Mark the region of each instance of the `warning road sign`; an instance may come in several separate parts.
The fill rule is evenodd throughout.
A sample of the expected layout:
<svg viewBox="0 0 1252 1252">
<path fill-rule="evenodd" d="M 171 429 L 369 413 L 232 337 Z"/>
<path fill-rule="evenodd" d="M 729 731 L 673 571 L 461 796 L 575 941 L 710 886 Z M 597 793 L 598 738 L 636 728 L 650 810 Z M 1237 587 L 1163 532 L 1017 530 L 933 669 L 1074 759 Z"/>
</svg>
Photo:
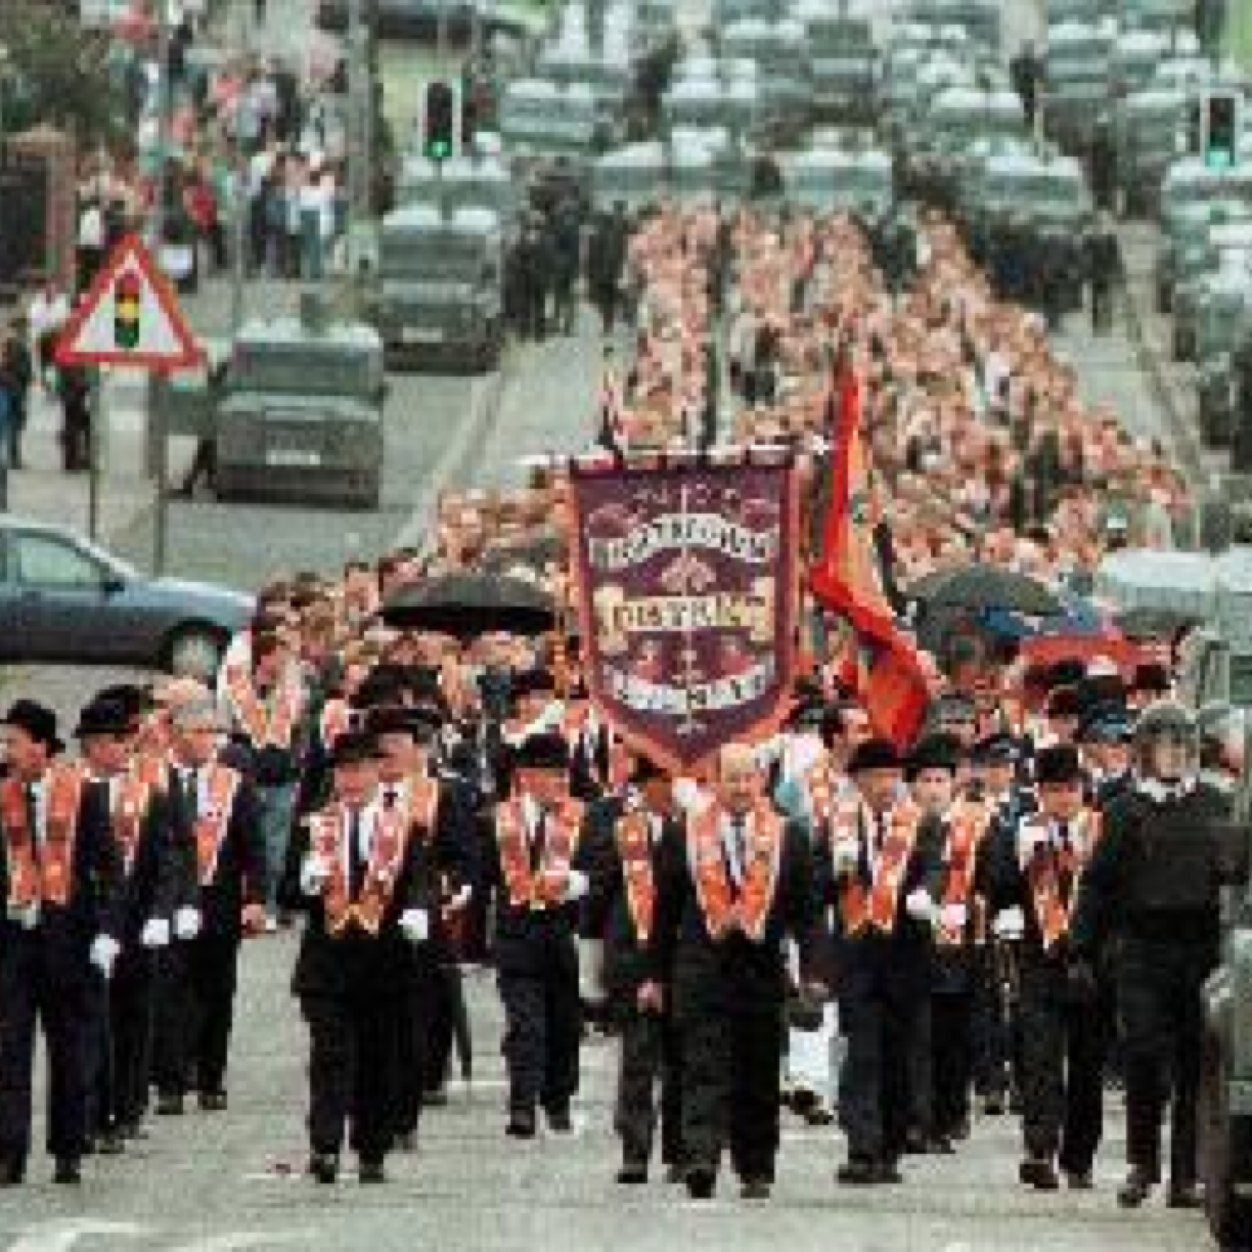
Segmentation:
<svg viewBox="0 0 1252 1252">
<path fill-rule="evenodd" d="M 181 312 L 169 282 L 159 270 L 138 237 L 130 235 L 117 244 L 97 278 L 73 312 L 59 340 L 55 358 L 61 365 L 121 365 L 160 371 L 192 367 L 201 362 L 204 356 Z"/>
</svg>

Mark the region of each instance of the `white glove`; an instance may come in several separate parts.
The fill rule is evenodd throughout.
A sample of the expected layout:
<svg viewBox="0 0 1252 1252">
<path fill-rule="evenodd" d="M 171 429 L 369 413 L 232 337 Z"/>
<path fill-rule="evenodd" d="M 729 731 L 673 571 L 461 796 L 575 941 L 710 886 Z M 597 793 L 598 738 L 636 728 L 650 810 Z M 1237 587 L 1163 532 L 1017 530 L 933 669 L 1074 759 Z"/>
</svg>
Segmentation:
<svg viewBox="0 0 1252 1252">
<path fill-rule="evenodd" d="M 835 842 L 832 848 L 832 860 L 834 871 L 837 875 L 850 873 L 855 871 L 859 863 L 860 851 L 858 842 L 854 839 L 840 839 Z"/>
<path fill-rule="evenodd" d="M 1030 824 L 1020 828 L 1018 834 L 1018 855 L 1020 867 L 1024 869 L 1040 849 L 1047 846 L 1050 840 L 1049 832 L 1046 827 Z"/>
<path fill-rule="evenodd" d="M 148 949 L 162 948 L 168 946 L 171 940 L 171 927 L 168 918 L 149 918 L 145 924 L 140 935 L 140 943 L 143 948 Z"/>
<path fill-rule="evenodd" d="M 429 937 L 430 928 L 429 915 L 427 910 L 419 908 L 411 908 L 404 911 L 398 921 L 406 937 L 411 943 L 418 944 L 426 941 Z"/>
<path fill-rule="evenodd" d="M 24 906 L 8 905 L 6 911 L 8 920 L 15 923 L 25 930 L 32 930 L 37 927 L 40 915 L 40 904 L 36 901 Z"/>
<path fill-rule="evenodd" d="M 939 917 L 940 923 L 944 930 L 952 933 L 964 931 L 967 923 L 968 913 L 966 904 L 958 902 L 942 905 Z"/>
<path fill-rule="evenodd" d="M 1023 936 L 1025 928 L 1025 919 L 1022 910 L 1018 905 L 998 911 L 992 923 L 993 933 L 998 939 L 1011 941 L 1019 939 Z"/>
<path fill-rule="evenodd" d="M 302 893 L 307 896 L 314 897 L 319 896 L 330 876 L 331 870 L 325 859 L 315 854 L 307 855 L 302 864 L 300 878 L 300 884 Z"/>
<path fill-rule="evenodd" d="M 120 950 L 120 945 L 113 937 L 107 934 L 100 934 L 93 941 L 89 951 L 89 961 L 103 976 L 106 980 L 111 978 L 113 967 Z"/>
<path fill-rule="evenodd" d="M 579 997 L 585 1004 L 600 1004 L 606 999 L 604 979 L 604 942 L 599 940 L 577 938 L 576 943 L 578 962 L 579 988 Z"/>
<path fill-rule="evenodd" d="M 444 908 L 449 911 L 457 911 L 465 908 L 469 903 L 473 893 L 472 887 L 467 884 L 461 886 L 457 892 L 445 903 Z"/>
<path fill-rule="evenodd" d="M 929 892 L 923 889 L 916 889 L 906 897 L 905 904 L 906 913 L 915 920 L 932 923 L 936 915 L 936 905 Z"/>
<path fill-rule="evenodd" d="M 568 872 L 564 896 L 564 901 L 571 902 L 582 899 L 588 892 L 590 883 L 588 875 L 583 871 L 571 868 Z"/>
<path fill-rule="evenodd" d="M 174 931 L 177 938 L 186 941 L 193 940 L 199 935 L 201 928 L 201 918 L 200 911 L 195 907 L 183 906 L 176 911 L 174 917 Z"/>
</svg>

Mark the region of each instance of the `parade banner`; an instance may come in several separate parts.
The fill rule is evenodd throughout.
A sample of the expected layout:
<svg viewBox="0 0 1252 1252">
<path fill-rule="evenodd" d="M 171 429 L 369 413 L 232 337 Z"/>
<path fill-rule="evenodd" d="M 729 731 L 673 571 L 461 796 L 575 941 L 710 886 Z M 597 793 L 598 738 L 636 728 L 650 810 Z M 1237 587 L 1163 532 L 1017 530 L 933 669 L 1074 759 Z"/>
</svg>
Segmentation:
<svg viewBox="0 0 1252 1252">
<path fill-rule="evenodd" d="M 699 461 L 668 464 L 581 463 L 572 468 L 572 572 L 580 622 L 586 680 L 592 701 L 626 743 L 675 773 L 698 773 L 725 743 L 774 728 L 791 691 L 795 662 L 799 498 L 791 461 L 748 460 L 733 464 Z"/>
</svg>

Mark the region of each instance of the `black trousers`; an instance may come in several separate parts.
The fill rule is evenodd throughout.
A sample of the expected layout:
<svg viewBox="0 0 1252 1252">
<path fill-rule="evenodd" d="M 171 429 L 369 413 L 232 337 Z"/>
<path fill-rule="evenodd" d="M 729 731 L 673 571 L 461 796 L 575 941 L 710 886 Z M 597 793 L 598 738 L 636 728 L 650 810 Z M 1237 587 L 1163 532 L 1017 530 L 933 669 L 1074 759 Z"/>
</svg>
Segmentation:
<svg viewBox="0 0 1252 1252">
<path fill-rule="evenodd" d="M 367 1162 L 382 1162 L 392 1145 L 394 1125 L 393 1105 L 397 1017 L 404 1011 L 400 1002 L 366 991 L 350 997 L 305 997 L 301 1009 L 310 1031 L 308 1131 L 312 1152 L 338 1156 L 348 1133 L 350 1146 Z"/>
<path fill-rule="evenodd" d="M 4 946 L 0 961 L 0 1156 L 25 1160 L 31 1148 L 32 1090 L 36 1029 L 42 1025 L 48 1057 L 47 1122 L 47 1150 L 53 1157 L 81 1157 L 86 1145 L 88 1108 L 88 1072 L 93 1000 L 99 997 L 92 985 L 93 975 L 84 955 L 82 968 L 67 969 L 51 959 L 40 932 L 18 932 L 10 926 L 3 937 Z"/>
<path fill-rule="evenodd" d="M 1162 1120 L 1167 1101 L 1171 1104 L 1170 1178 L 1175 1185 L 1193 1184 L 1197 1176 L 1197 1101 L 1202 1057 L 1203 1019 L 1200 989 L 1216 962 L 1210 943 L 1166 943 L 1125 940 L 1117 965 L 1117 992 L 1122 1027 L 1126 1098 L 1128 1163 L 1147 1169 L 1155 1180 L 1160 1177 Z"/>
<path fill-rule="evenodd" d="M 659 1110 L 662 1129 L 662 1162 L 669 1166 L 683 1163 L 681 1128 L 681 1057 L 678 1033 L 670 1017 L 644 1014 L 632 1009 L 621 1018 L 619 1070 L 614 1119 L 615 1129 L 622 1142 L 624 1161 L 646 1166 L 651 1154 Z M 658 1111 L 655 1086 L 660 1082 L 660 1106 Z"/>
<path fill-rule="evenodd" d="M 539 1103 L 548 1111 L 566 1110 L 578 1086 L 578 1062 L 581 1026 L 576 966 L 554 965 L 542 974 L 528 975 L 501 971 L 497 979 L 506 1017 L 503 1051 L 508 1071 L 511 1109 L 532 1109 Z"/>
<path fill-rule="evenodd" d="M 969 1098 L 972 1068 L 971 1029 L 973 997 L 971 992 L 944 993 L 931 995 L 932 1127 L 936 1135 L 949 1136 L 970 1117 Z"/>
<path fill-rule="evenodd" d="M 429 1069 L 429 1053 L 431 1045 L 431 1015 L 435 988 L 436 970 L 424 967 L 417 971 L 398 997 L 394 1015 L 395 1025 L 394 1128 L 397 1135 L 414 1133 L 418 1125 Z"/>
<path fill-rule="evenodd" d="M 902 1153 L 909 1123 L 918 1111 L 918 1097 L 913 1091 L 916 1070 L 914 1041 L 922 1023 L 925 992 L 919 992 L 916 979 L 880 979 L 868 986 L 851 985 L 839 1002 L 847 1048 L 839 1085 L 840 1120 L 847 1137 L 849 1157 L 859 1160 L 894 1160 Z"/>
<path fill-rule="evenodd" d="M 126 948 L 119 956 L 109 988 L 109 1033 L 111 1049 L 108 1072 L 109 1088 L 107 1100 L 103 1101 L 104 1125 L 109 1128 L 139 1121 L 146 1110 L 153 1030 L 154 992 L 154 959 L 152 953 L 141 948 Z"/>
<path fill-rule="evenodd" d="M 467 1080 L 472 1076 L 472 1042 L 460 967 L 454 961 L 441 961 L 435 970 L 428 1010 L 424 1089 L 428 1092 L 439 1090 L 445 1085 L 450 1071 L 452 1053 L 455 1046 L 461 1076 Z"/>
<path fill-rule="evenodd" d="M 1016 958 L 988 944 L 976 954 L 971 1010 L 971 1059 L 974 1086 L 980 1096 L 1003 1101 L 1012 1089 L 1017 1091 L 1020 1048 L 1019 1014 L 1016 1000 L 1003 983 L 1003 961 Z"/>
<path fill-rule="evenodd" d="M 732 1167 L 741 1179 L 773 1181 L 779 1141 L 779 1081 L 783 1032 L 781 1005 L 714 1011 L 684 1011 L 677 1019 L 681 1056 L 680 1100 L 681 1104 L 681 1140 L 684 1163 L 690 1168 L 717 1170 L 724 1148 L 729 1146 Z"/>
<path fill-rule="evenodd" d="M 1067 995 L 1064 967 L 1060 962 L 1026 958 L 1021 964 L 1022 1096 L 1024 1142 L 1027 1153 L 1040 1158 L 1057 1155 L 1063 1171 L 1081 1173 L 1089 1172 L 1101 1137 L 1103 1104 L 1103 1037 L 1093 1005 L 1073 1003 Z"/>
<path fill-rule="evenodd" d="M 162 1094 L 182 1094 L 190 1084 L 203 1093 L 224 1090 L 234 1011 L 239 945 L 238 938 L 205 933 L 191 941 L 174 944 L 162 954 L 158 1004 L 155 1057 L 155 1082 Z"/>
</svg>

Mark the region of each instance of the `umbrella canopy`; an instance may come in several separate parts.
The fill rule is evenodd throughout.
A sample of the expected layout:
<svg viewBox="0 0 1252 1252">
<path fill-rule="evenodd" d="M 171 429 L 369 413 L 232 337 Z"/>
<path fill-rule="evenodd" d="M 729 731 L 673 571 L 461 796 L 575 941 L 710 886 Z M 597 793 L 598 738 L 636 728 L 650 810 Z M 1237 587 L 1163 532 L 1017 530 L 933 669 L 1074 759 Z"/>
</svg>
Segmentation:
<svg viewBox="0 0 1252 1252">
<path fill-rule="evenodd" d="M 539 570 L 549 565 L 565 565 L 568 554 L 568 546 L 565 537 L 552 531 L 545 531 L 513 543 L 500 545 L 491 549 L 484 555 L 481 567 L 486 572 L 504 572 L 515 566 L 524 565 Z"/>
<path fill-rule="evenodd" d="M 523 580 L 478 572 L 458 572 L 399 588 L 383 605 L 382 616 L 387 625 L 398 629 L 434 631 L 465 639 L 495 631 L 525 636 L 539 635 L 554 628 L 556 617 L 553 598 L 540 588 Z"/>
<path fill-rule="evenodd" d="M 928 607 L 937 606 L 967 609 L 973 611 L 1004 609 L 1031 616 L 1053 616 L 1064 612 L 1064 605 L 1056 594 L 1039 582 L 1015 571 L 1001 567 L 979 564 L 949 567 L 931 572 L 914 583 L 905 595 L 909 599 L 922 601 Z"/>
<path fill-rule="evenodd" d="M 1139 640 L 1158 639 L 1162 640 L 1171 639 L 1178 632 L 1196 625 L 1203 620 L 1201 616 L 1182 608 L 1152 607 L 1145 606 L 1128 610 L 1117 616 L 1116 621 L 1119 628 L 1127 637 Z"/>
</svg>

